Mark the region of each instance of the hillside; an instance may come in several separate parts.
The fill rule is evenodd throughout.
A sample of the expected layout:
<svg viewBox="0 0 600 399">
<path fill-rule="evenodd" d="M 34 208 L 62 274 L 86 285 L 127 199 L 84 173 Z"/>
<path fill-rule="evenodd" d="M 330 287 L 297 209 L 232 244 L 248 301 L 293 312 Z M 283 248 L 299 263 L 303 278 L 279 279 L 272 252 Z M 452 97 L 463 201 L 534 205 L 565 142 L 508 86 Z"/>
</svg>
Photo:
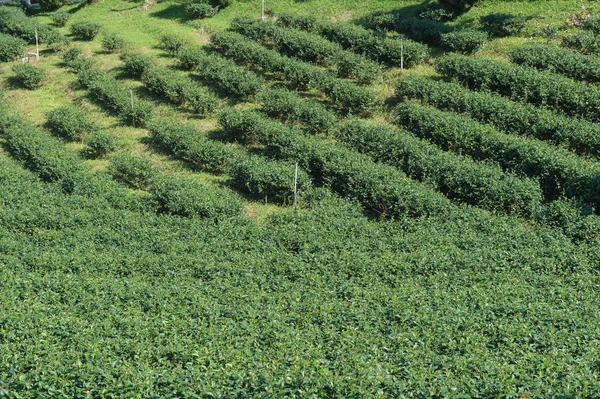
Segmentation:
<svg viewBox="0 0 600 399">
<path fill-rule="evenodd" d="M 486 1 L 453 18 L 430 1 L 266 0 L 267 21 L 260 22 L 260 1 L 236 1 L 210 18 L 190 20 L 186 3 L 101 0 L 93 4 L 72 3 L 56 11 L 32 10 L 27 18 L 15 6 L 0 6 L 0 48 L 2 97 L 0 101 L 0 338 L 0 398 L 78 397 L 95 398 L 596 398 L 600 393 L 599 312 L 600 218 L 600 88 L 600 5 L 593 1 Z M 35 51 L 33 28 L 40 35 L 40 58 L 22 65 L 19 54 Z M 64 27 L 56 23 L 59 13 L 67 21 Z M 298 207 L 293 206 L 296 179 Z"/>
</svg>

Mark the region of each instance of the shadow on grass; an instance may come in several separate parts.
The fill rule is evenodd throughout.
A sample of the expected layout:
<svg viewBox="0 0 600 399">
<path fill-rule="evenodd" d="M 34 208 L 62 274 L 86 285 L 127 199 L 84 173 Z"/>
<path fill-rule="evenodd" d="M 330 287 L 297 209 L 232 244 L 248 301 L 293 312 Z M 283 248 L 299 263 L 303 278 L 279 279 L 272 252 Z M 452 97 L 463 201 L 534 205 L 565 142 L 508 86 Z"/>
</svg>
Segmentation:
<svg viewBox="0 0 600 399">
<path fill-rule="evenodd" d="M 189 18 L 188 14 L 185 9 L 185 5 L 174 4 L 162 10 L 158 11 L 151 12 L 149 15 L 156 18 L 176 20 L 182 22 L 187 21 Z"/>
</svg>

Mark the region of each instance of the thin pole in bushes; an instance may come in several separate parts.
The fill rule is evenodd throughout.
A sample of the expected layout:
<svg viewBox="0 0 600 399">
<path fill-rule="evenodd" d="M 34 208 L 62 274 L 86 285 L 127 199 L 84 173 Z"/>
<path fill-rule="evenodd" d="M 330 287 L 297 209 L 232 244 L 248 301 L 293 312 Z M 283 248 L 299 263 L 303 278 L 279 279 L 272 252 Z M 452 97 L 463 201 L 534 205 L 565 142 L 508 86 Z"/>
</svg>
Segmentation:
<svg viewBox="0 0 600 399">
<path fill-rule="evenodd" d="M 132 89 L 129 89 L 131 105 L 132 115 L 134 112 L 134 105 L 133 94 Z M 132 120 L 133 127 L 135 128 L 135 117 L 133 117 Z"/>
<path fill-rule="evenodd" d="M 261 7 L 261 17 L 262 21 L 265 21 L 265 15 L 264 11 L 265 9 L 264 4 L 265 6 L 265 0 L 262 0 Z"/>
<path fill-rule="evenodd" d="M 403 72 L 403 39 L 401 36 L 400 40 L 401 48 L 400 46 L 401 56 L 400 60 L 401 64 L 401 72 Z"/>
<path fill-rule="evenodd" d="M 295 166 L 294 185 L 294 189 L 293 204 L 294 212 L 296 212 L 297 206 L 297 191 L 298 171 L 298 161 L 296 158 Z"/>
</svg>

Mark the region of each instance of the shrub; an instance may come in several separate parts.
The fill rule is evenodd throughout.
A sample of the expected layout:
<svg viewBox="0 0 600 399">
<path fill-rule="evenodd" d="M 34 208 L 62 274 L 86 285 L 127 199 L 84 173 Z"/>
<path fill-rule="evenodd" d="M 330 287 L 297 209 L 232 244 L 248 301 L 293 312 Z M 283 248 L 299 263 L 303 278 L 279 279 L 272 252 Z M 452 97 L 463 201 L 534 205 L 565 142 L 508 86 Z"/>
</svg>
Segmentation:
<svg viewBox="0 0 600 399">
<path fill-rule="evenodd" d="M 210 187 L 188 177 L 170 174 L 157 177 L 152 182 L 150 190 L 158 202 L 162 212 L 185 217 L 213 218 L 233 216 L 239 215 L 242 211 L 242 203 L 238 197 L 229 190 L 221 189 Z"/>
<path fill-rule="evenodd" d="M 16 76 L 16 78 L 22 86 L 28 89 L 35 89 L 43 85 L 46 77 L 46 72 L 28 63 L 26 64 L 19 64 L 13 65 L 12 69 Z"/>
<path fill-rule="evenodd" d="M 164 34 L 159 39 L 159 47 L 171 55 L 175 56 L 178 52 L 186 43 L 185 39 L 178 35 L 172 34 Z"/>
<path fill-rule="evenodd" d="M 560 31 L 559 27 L 555 25 L 548 25 L 541 27 L 538 32 L 538 35 L 549 40 L 557 37 Z"/>
<path fill-rule="evenodd" d="M 282 25 L 287 27 L 291 27 L 303 30 L 308 32 L 319 33 L 321 29 L 321 24 L 316 17 L 310 15 L 306 15 L 287 13 L 279 13 L 277 22 Z"/>
<path fill-rule="evenodd" d="M 581 29 L 590 31 L 596 34 L 600 34 L 600 17 L 590 17 L 580 25 Z"/>
<path fill-rule="evenodd" d="M 600 54 L 600 36 L 598 36 L 592 32 L 588 31 L 583 31 L 564 37 L 562 44 L 565 47 L 570 48 L 585 54 Z"/>
<path fill-rule="evenodd" d="M 200 19 L 212 17 L 216 15 L 218 11 L 218 7 L 214 7 L 208 4 L 204 3 L 191 3 L 186 7 L 186 11 L 189 15 L 191 19 Z"/>
<path fill-rule="evenodd" d="M 442 34 L 440 44 L 445 50 L 467 54 L 470 54 L 482 48 L 488 39 L 487 33 L 476 30 L 468 29 L 451 32 Z"/>
<path fill-rule="evenodd" d="M 120 153 L 111 157 L 108 172 L 112 175 L 115 180 L 125 183 L 131 187 L 137 189 L 146 189 L 151 179 L 155 178 L 156 169 L 150 160 L 144 157 L 140 157 L 129 153 Z"/>
<path fill-rule="evenodd" d="M 39 0 L 40 7 L 41 7 L 46 10 L 56 10 L 65 5 L 68 3 L 68 0 Z"/>
<path fill-rule="evenodd" d="M 22 9 L 11 7 L 0 7 L 0 32 L 21 38 L 31 44 L 35 44 L 35 32 L 37 29 L 39 42 L 45 44 L 51 44 L 61 42 L 66 39 L 54 29 L 46 25 L 41 24 L 36 20 L 27 16 Z"/>
<path fill-rule="evenodd" d="M 497 162 L 502 168 L 531 177 L 538 177 L 546 199 L 550 200 L 565 196 L 573 198 L 583 198 L 594 206 L 599 203 L 600 196 L 595 179 L 600 172 L 600 168 L 596 163 L 577 156 L 563 149 L 535 140 L 503 134 L 489 127 L 467 118 L 463 115 L 441 111 L 431 107 L 413 103 L 402 103 L 395 108 L 399 124 L 418 135 L 438 145 L 443 149 L 464 153 L 476 159 Z"/>
<path fill-rule="evenodd" d="M 493 37 L 497 37 L 516 36 L 524 32 L 528 19 L 527 17 L 521 16 L 517 16 L 510 14 L 495 13 L 484 16 L 479 19 L 483 29 Z"/>
<path fill-rule="evenodd" d="M 87 21 L 77 22 L 72 24 L 70 28 L 71 34 L 81 40 L 90 40 L 94 39 L 101 30 L 102 29 L 102 25 L 93 22 Z"/>
<path fill-rule="evenodd" d="M 418 9 L 417 13 L 417 17 L 434 21 L 439 22 L 448 22 L 456 17 L 455 13 L 450 10 L 442 4 L 438 3 L 428 3 Z"/>
<path fill-rule="evenodd" d="M 176 55 L 179 63 L 179 67 L 186 70 L 191 70 L 195 68 L 200 64 L 202 59 L 206 56 L 206 52 L 202 47 L 196 46 L 185 46 L 180 48 Z"/>
<path fill-rule="evenodd" d="M 233 4 L 234 0 L 218 0 L 218 4 L 221 8 L 225 8 L 228 7 Z"/>
<path fill-rule="evenodd" d="M 449 9 L 454 11 L 460 13 L 464 12 L 481 0 L 438 0 Z"/>
<path fill-rule="evenodd" d="M 85 113 L 73 106 L 62 106 L 54 109 L 48 113 L 46 125 L 54 134 L 71 141 L 75 141 L 80 140 L 89 133 L 96 130 L 96 125 L 88 119 Z"/>
<path fill-rule="evenodd" d="M 550 107 L 566 115 L 580 117 L 595 121 L 600 120 L 600 110 L 597 105 L 600 101 L 600 88 L 583 84 L 561 76 L 520 66 L 478 57 L 472 57 L 455 54 L 450 54 L 436 60 L 435 67 L 438 72 L 444 75 L 454 77 L 469 88 L 480 90 L 485 89 L 493 91 L 519 101 Z"/>
<path fill-rule="evenodd" d="M 450 27 L 441 23 L 425 19 L 417 18 L 401 18 L 395 24 L 394 29 L 398 32 L 406 35 L 411 39 L 416 41 L 433 45 L 440 45 L 441 41 L 441 35 L 448 33 L 454 30 Z"/>
<path fill-rule="evenodd" d="M 121 59 L 123 60 L 124 64 L 124 69 L 130 74 L 134 76 L 141 76 L 144 71 L 153 64 L 151 57 L 147 55 L 136 53 L 127 52 L 127 53 L 121 55 Z"/>
<path fill-rule="evenodd" d="M 125 46 L 125 40 L 116 34 L 114 33 L 110 33 L 105 35 L 102 39 L 101 43 L 104 50 L 112 53 L 120 51 Z"/>
<path fill-rule="evenodd" d="M 417 99 L 441 109 L 465 114 L 483 123 L 488 123 L 507 133 L 530 136 L 543 140 L 548 140 L 582 154 L 600 156 L 600 125 L 583 120 L 571 118 L 532 105 L 517 102 L 493 93 L 472 91 L 455 83 L 449 83 L 422 78 L 410 78 L 399 80 L 396 93 L 399 98 Z"/>
<path fill-rule="evenodd" d="M 82 57 L 82 53 L 80 49 L 76 47 L 73 47 L 63 52 L 61 56 L 62 61 L 69 67 L 73 67 L 74 63 L 74 62 L 78 61 L 83 58 Z"/>
<path fill-rule="evenodd" d="M 87 136 L 84 141 L 85 146 L 81 153 L 87 158 L 102 158 L 110 152 L 115 151 L 117 147 L 116 140 L 113 136 L 101 131 L 96 131 Z"/>
<path fill-rule="evenodd" d="M 23 40 L 19 38 L 6 34 L 0 33 L 0 61 L 5 62 L 12 61 L 23 56 L 27 43 Z"/>
<path fill-rule="evenodd" d="M 61 12 L 56 12 L 50 15 L 50 17 L 52 21 L 56 26 L 60 27 L 64 27 L 71 17 L 71 14 L 65 11 L 59 11 Z"/>
</svg>

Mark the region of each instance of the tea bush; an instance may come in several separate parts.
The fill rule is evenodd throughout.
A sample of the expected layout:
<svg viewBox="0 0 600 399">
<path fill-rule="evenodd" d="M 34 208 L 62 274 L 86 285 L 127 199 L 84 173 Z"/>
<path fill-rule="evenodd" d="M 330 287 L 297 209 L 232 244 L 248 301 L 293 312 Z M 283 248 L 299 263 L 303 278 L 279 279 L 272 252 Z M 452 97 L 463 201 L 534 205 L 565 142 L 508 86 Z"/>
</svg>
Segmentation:
<svg viewBox="0 0 600 399">
<path fill-rule="evenodd" d="M 466 54 L 470 54 L 475 52 L 482 48 L 488 40 L 488 36 L 485 32 L 469 29 L 468 29 L 441 34 L 440 45 L 447 51 L 451 51 Z"/>
<path fill-rule="evenodd" d="M 18 82 L 24 87 L 31 90 L 41 87 L 45 83 L 46 77 L 45 71 L 30 64 L 26 63 L 27 64 L 19 64 L 13 65 L 12 69 Z"/>
<path fill-rule="evenodd" d="M 480 18 L 482 29 L 489 33 L 493 37 L 517 36 L 524 32 L 527 24 L 528 18 L 523 16 L 518 16 L 510 14 L 495 13 L 484 16 Z"/>
<path fill-rule="evenodd" d="M 27 43 L 23 40 L 19 38 L 6 34 L 0 33 L 0 61 L 3 62 L 14 61 L 14 60 L 23 56 Z"/>
<path fill-rule="evenodd" d="M 82 155 L 87 158 L 101 158 L 105 157 L 109 153 L 115 151 L 117 148 L 117 144 L 116 140 L 113 136 L 101 131 L 96 131 L 85 137 L 84 142 L 85 145 L 82 151 Z"/>
<path fill-rule="evenodd" d="M 146 189 L 151 181 L 156 175 L 156 169 L 152 162 L 147 158 L 134 155 L 130 153 L 121 153 L 115 155 L 110 158 L 110 162 L 108 167 L 108 171 L 113 177 L 116 180 L 124 183 L 135 189 Z"/>
<path fill-rule="evenodd" d="M 47 114 L 47 120 L 46 125 L 52 133 L 70 141 L 80 141 L 87 135 L 97 129 L 96 124 L 89 120 L 86 114 L 73 106 L 61 106 L 54 109 Z"/>
<path fill-rule="evenodd" d="M 76 22 L 71 25 L 70 30 L 71 34 L 77 38 L 81 40 L 85 40 L 89 41 L 94 39 L 102 29 L 102 25 L 93 22 L 87 21 L 79 21 L 81 22 Z"/>
</svg>

